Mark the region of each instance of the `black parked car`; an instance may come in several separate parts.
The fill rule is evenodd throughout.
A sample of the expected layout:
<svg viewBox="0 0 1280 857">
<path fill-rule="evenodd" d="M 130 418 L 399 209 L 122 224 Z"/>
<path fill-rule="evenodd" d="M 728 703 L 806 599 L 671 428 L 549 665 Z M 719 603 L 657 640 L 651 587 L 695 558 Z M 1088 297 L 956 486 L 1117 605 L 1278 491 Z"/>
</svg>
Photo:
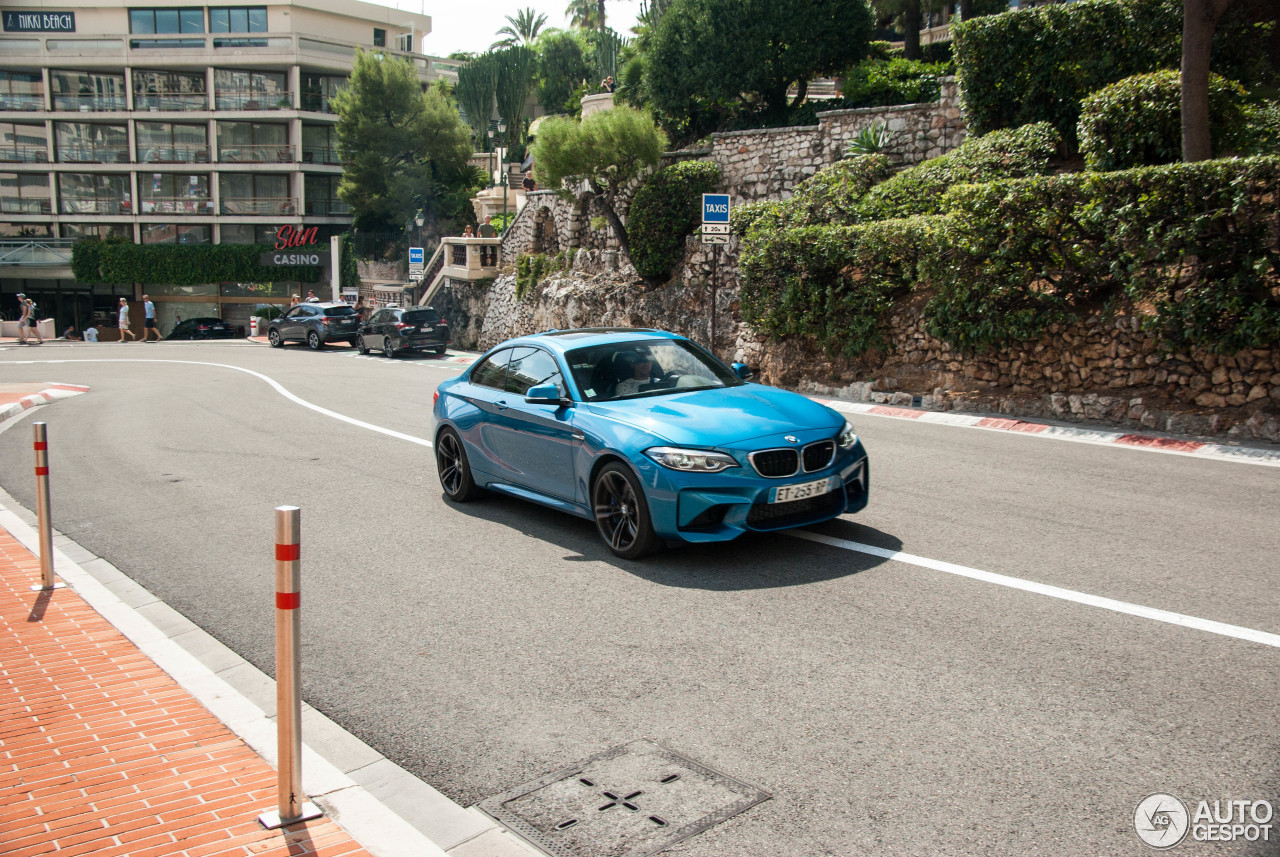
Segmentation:
<svg viewBox="0 0 1280 857">
<path fill-rule="evenodd" d="M 195 340 L 236 338 L 236 332 L 233 326 L 218 318 L 208 317 L 183 320 L 178 323 L 164 339 L 169 340 Z"/>
<path fill-rule="evenodd" d="M 450 340 L 449 327 L 432 307 L 391 308 L 378 309 L 361 327 L 355 345 L 362 355 L 376 349 L 387 357 L 394 357 L 398 352 L 431 349 L 437 354 L 444 354 Z"/>
<path fill-rule="evenodd" d="M 279 347 L 288 341 L 305 341 L 311 349 L 318 350 L 329 342 L 338 341 L 354 343 L 360 328 L 360 318 L 353 308 L 344 301 L 303 303 L 293 307 L 284 315 L 276 318 L 269 323 L 267 334 L 271 347 Z"/>
</svg>

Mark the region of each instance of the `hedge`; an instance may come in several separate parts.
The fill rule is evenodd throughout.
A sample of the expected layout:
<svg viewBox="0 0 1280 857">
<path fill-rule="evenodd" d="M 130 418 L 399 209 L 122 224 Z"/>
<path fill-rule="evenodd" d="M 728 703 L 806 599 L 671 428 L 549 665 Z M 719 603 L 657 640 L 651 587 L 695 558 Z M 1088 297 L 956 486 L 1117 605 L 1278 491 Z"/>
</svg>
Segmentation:
<svg viewBox="0 0 1280 857">
<path fill-rule="evenodd" d="M 978 134 L 1043 121 L 1052 122 L 1070 148 L 1074 148 L 1081 100 L 1088 94 L 1125 77 L 1180 65 L 1183 0 L 1082 0 L 1078 3 L 1050 5 L 958 22 L 952 26 L 956 67 L 970 131 Z M 1246 4 L 1239 4 L 1220 19 L 1213 42 L 1212 69 L 1252 89 L 1262 75 L 1274 77 L 1265 58 L 1269 37 L 1262 26 L 1248 23 Z"/>
<path fill-rule="evenodd" d="M 640 276 L 651 282 L 665 282 L 684 255 L 686 238 L 693 233 L 700 221 L 701 195 L 715 191 L 720 179 L 719 169 L 715 164 L 705 161 L 684 161 L 656 171 L 648 176 L 634 195 L 628 214 L 628 249 L 631 260 Z"/>
<path fill-rule="evenodd" d="M 884 318 L 894 304 L 920 288 L 930 295 L 922 313 L 928 332 L 959 350 L 988 350 L 1041 335 L 1051 323 L 1068 320 L 1122 298 L 1147 311 L 1146 324 L 1171 348 L 1195 345 L 1224 354 L 1280 342 L 1280 243 L 1277 238 L 1276 194 L 1280 193 L 1280 157 L 1209 161 L 1102 173 L 1080 173 L 957 186 L 942 198 L 939 214 L 848 226 L 755 226 L 746 230 L 741 244 L 742 304 L 745 319 L 773 338 L 805 336 L 832 354 L 857 355 L 884 342 Z"/>
<path fill-rule="evenodd" d="M 855 207 L 871 188 L 889 176 L 889 161 L 884 155 L 865 155 L 841 161 L 798 184 L 790 198 L 783 201 L 761 201 L 738 206 L 732 210 L 731 217 L 734 233 L 742 235 L 753 229 L 775 230 L 787 226 L 828 225 L 849 225 L 859 221 Z"/>
<path fill-rule="evenodd" d="M 859 108 L 935 102 L 940 94 L 940 78 L 951 73 L 948 63 L 928 63 L 896 57 L 891 59 L 867 59 L 847 70 L 841 77 L 841 96 L 839 108 Z"/>
<path fill-rule="evenodd" d="M 72 274 L 81 282 L 121 285 L 146 284 L 192 285 L 223 282 L 259 282 L 277 281 L 319 282 L 323 269 L 313 266 L 264 266 L 259 263 L 260 256 L 273 250 L 271 246 L 230 244 L 208 245 L 144 245 L 85 240 L 72 246 Z"/>
<path fill-rule="evenodd" d="M 1111 171 L 1139 166 L 1172 163 L 1181 160 L 1181 74 L 1175 70 L 1161 71 L 1129 77 L 1103 88 L 1083 99 L 1078 127 L 1079 146 L 1087 167 L 1092 170 Z M 1212 73 L 1209 80 L 1209 110 L 1214 153 L 1219 157 L 1247 146 L 1245 92 L 1241 86 Z"/>
</svg>

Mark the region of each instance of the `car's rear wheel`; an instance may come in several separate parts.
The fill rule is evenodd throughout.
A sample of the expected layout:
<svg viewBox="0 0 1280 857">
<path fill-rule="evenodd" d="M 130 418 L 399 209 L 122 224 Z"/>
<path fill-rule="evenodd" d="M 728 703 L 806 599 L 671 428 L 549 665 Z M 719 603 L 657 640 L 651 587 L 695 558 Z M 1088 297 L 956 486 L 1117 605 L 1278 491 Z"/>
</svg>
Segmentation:
<svg viewBox="0 0 1280 857">
<path fill-rule="evenodd" d="M 628 468 L 617 462 L 611 462 L 601 469 L 593 482 L 591 495 L 593 512 L 599 534 L 612 552 L 625 559 L 638 559 L 654 552 L 661 547 L 661 542 L 654 531 L 643 492 L 635 477 Z"/>
<path fill-rule="evenodd" d="M 323 343 L 318 335 L 314 330 L 308 333 L 307 341 L 308 347 L 313 350 L 319 350 L 323 347 Z"/>
<path fill-rule="evenodd" d="M 279 331 L 275 329 L 270 329 L 268 336 L 268 340 L 271 347 L 278 348 L 282 346 L 283 342 L 281 337 Z"/>
<path fill-rule="evenodd" d="M 356 341 L 356 348 L 361 355 L 369 354 L 369 350 L 362 335 L 358 335 Z"/>
<path fill-rule="evenodd" d="M 390 336 L 385 336 L 383 344 L 383 355 L 387 358 L 395 358 L 395 353 Z"/>
<path fill-rule="evenodd" d="M 436 456 L 438 472 L 442 487 L 448 497 L 455 502 L 466 502 L 478 498 L 484 491 L 474 482 L 460 437 L 450 428 L 444 428 L 436 438 Z"/>
<path fill-rule="evenodd" d="M 435 347 L 435 353 L 438 355 L 444 355 L 447 349 L 447 345 L 442 344 Z"/>
</svg>

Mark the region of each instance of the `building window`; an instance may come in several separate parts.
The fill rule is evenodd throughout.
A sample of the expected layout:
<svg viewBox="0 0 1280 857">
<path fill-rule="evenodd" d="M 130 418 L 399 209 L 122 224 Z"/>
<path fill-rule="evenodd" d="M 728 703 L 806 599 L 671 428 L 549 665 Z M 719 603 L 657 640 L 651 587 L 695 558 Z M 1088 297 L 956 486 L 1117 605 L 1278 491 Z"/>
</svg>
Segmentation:
<svg viewBox="0 0 1280 857">
<path fill-rule="evenodd" d="M 268 31 L 266 7 L 209 7 L 209 32 L 214 33 L 264 33 Z"/>
<path fill-rule="evenodd" d="M 219 121 L 217 125 L 218 158 L 220 162 L 237 163 L 290 163 L 294 161 L 293 149 L 288 143 L 288 129 L 286 125 Z"/>
<path fill-rule="evenodd" d="M 58 176 L 59 210 L 61 214 L 132 214 L 132 209 L 128 175 L 112 174 L 83 174 L 63 173 Z"/>
<path fill-rule="evenodd" d="M 44 110 L 42 74 L 38 73 L 7 71 L 0 71 L 0 110 Z"/>
<path fill-rule="evenodd" d="M 135 124 L 137 163 L 197 163 L 210 161 L 206 125 L 141 122 Z"/>
<path fill-rule="evenodd" d="M 204 174 L 142 173 L 138 177 L 139 212 L 145 214 L 213 215 L 212 205 L 209 199 L 209 176 Z"/>
<path fill-rule="evenodd" d="M 414 52 L 414 38 L 412 33 L 399 36 L 397 40 L 398 44 L 399 50 L 406 52 Z"/>
<path fill-rule="evenodd" d="M 338 151 L 336 126 L 328 125 L 302 125 L 302 157 L 303 163 L 335 165 L 342 163 Z"/>
<path fill-rule="evenodd" d="M 289 178 L 284 175 L 266 175 L 254 173 L 221 173 L 219 179 L 221 213 L 231 215 L 296 215 L 296 202 L 289 195 Z"/>
<path fill-rule="evenodd" d="M 350 214 L 350 206 L 338 198 L 337 190 L 341 176 L 317 175 L 305 175 L 304 182 L 305 214 L 311 216 L 345 216 Z"/>
<path fill-rule="evenodd" d="M 346 81 L 346 77 L 330 76 L 304 72 L 301 76 L 301 110 L 315 112 L 334 113 L 332 102 L 333 97 Z"/>
<path fill-rule="evenodd" d="M 57 163 L 128 163 L 127 131 L 124 125 L 111 125 L 76 122 L 55 122 L 54 127 Z"/>
<path fill-rule="evenodd" d="M 72 111 L 124 111 L 126 106 L 124 74 L 109 74 L 78 71 L 50 70 L 49 74 L 55 110 Z"/>
<path fill-rule="evenodd" d="M 285 73 L 226 69 L 215 69 L 214 75 L 215 97 L 215 107 L 219 110 L 271 110 L 291 107 L 290 93 L 287 88 Z"/>
<path fill-rule="evenodd" d="M 51 196 L 48 176 L 11 173 L 0 173 L 0 212 L 8 214 L 51 214 Z"/>
<path fill-rule="evenodd" d="M 277 226 L 256 225 L 248 224 L 223 224 L 220 231 L 222 244 L 255 244 L 274 245 L 277 239 Z"/>
<path fill-rule="evenodd" d="M 377 47 L 386 47 L 386 29 L 374 28 L 373 31 L 373 45 Z"/>
<path fill-rule="evenodd" d="M 205 75 L 198 74 L 158 71 L 134 70 L 132 77 L 135 110 L 205 110 L 208 106 Z"/>
<path fill-rule="evenodd" d="M 143 223 L 140 230 L 141 244 L 212 244 L 212 226 L 201 224 L 152 223 Z"/>
<path fill-rule="evenodd" d="M 50 223 L 18 223 L 0 222 L 0 237 L 7 238 L 29 238 L 52 237 L 52 229 Z"/>
<path fill-rule="evenodd" d="M 203 13 L 201 8 L 189 9 L 129 9 L 130 33 L 135 34 L 151 34 L 204 33 Z"/>
<path fill-rule="evenodd" d="M 0 121 L 0 162 L 48 162 L 47 136 L 44 125 L 26 125 Z"/>
</svg>

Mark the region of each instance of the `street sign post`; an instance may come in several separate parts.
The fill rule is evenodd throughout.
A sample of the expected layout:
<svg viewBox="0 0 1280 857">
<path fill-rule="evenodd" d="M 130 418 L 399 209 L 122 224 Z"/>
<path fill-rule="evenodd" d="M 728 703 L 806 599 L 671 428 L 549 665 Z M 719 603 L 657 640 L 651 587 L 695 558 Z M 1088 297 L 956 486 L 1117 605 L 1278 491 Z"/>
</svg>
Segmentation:
<svg viewBox="0 0 1280 857">
<path fill-rule="evenodd" d="M 422 278 L 424 271 L 424 249 L 420 247 L 409 247 L 409 275 L 410 279 L 417 280 Z"/>
<path fill-rule="evenodd" d="M 717 245 L 728 244 L 730 232 L 730 198 L 728 194 L 702 194 L 702 216 L 701 239 L 703 244 Z M 712 273 L 710 287 L 711 296 L 710 317 L 710 350 L 715 354 L 717 336 L 716 321 L 718 274 L 718 249 L 712 248 Z"/>
</svg>

